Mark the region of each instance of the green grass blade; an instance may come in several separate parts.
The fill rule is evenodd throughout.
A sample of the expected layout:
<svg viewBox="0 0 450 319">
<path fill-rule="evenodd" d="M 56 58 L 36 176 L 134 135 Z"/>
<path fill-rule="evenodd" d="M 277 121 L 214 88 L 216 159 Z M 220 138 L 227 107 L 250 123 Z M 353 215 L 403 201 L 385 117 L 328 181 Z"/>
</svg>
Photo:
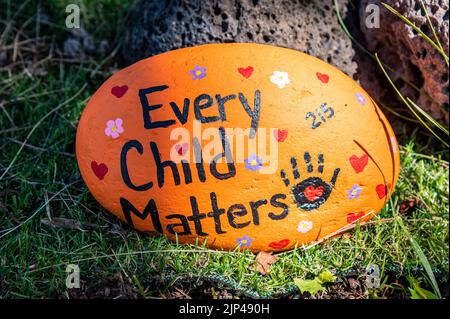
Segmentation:
<svg viewBox="0 0 450 319">
<path fill-rule="evenodd" d="M 431 29 L 436 40 L 436 42 L 441 49 L 443 51 L 444 51 L 443 47 L 435 31 L 435 29 L 431 21 L 425 6 L 423 2 L 423 0 L 420 0 L 421 5 L 424 11 L 429 25 Z M 446 61 L 448 62 L 448 60 Z M 448 63 L 446 64 L 448 65 Z"/>
<path fill-rule="evenodd" d="M 406 105 L 414 115 L 421 123 L 424 126 L 439 140 L 448 148 L 449 144 L 445 141 L 433 131 L 433 129 L 425 122 L 423 120 L 416 112 L 414 109 L 403 96 L 397 88 L 387 73 L 384 67 L 377 54 L 375 54 L 376 59 L 382 71 L 391 85 L 394 89 L 400 98 Z"/>
<path fill-rule="evenodd" d="M 378 102 L 379 105 L 382 106 L 383 109 L 387 110 L 387 111 L 401 119 L 414 123 L 418 123 L 421 124 L 419 123 L 421 122 L 416 119 L 408 117 L 397 112 L 391 108 L 381 102 Z"/>
<path fill-rule="evenodd" d="M 348 37 L 362 50 L 366 53 L 371 56 L 373 56 L 374 55 L 361 44 L 355 39 L 349 31 L 344 22 L 340 13 L 339 4 L 338 5 L 338 0 L 334 0 L 335 9 L 338 20 L 341 26 Z"/>
<path fill-rule="evenodd" d="M 447 128 L 444 127 L 444 126 L 434 119 L 426 112 L 419 106 L 413 101 L 408 97 L 407 98 L 406 98 L 411 105 L 412 105 L 428 120 L 442 131 L 448 136 L 449 136 L 449 132 Z"/>
<path fill-rule="evenodd" d="M 422 264 L 426 272 L 429 277 L 436 295 L 440 298 L 442 298 L 438 285 L 430 264 L 428 260 L 423 251 L 416 241 L 411 235 L 401 219 L 402 218 L 398 218 L 397 220 L 402 229 L 409 239 L 417 256 Z"/>
<path fill-rule="evenodd" d="M 448 67 L 449 64 L 448 57 L 442 49 L 430 38 L 412 22 L 392 7 L 387 4 L 383 2 L 382 1 L 382 5 L 391 12 L 402 20 L 407 24 L 412 27 L 415 31 L 422 35 L 422 37 L 440 53 L 443 57 Z"/>
</svg>

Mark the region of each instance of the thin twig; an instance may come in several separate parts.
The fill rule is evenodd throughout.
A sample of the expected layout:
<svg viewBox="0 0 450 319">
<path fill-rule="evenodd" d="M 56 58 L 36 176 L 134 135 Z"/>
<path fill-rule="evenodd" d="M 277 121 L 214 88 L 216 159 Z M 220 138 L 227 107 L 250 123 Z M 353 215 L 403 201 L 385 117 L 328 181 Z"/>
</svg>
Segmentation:
<svg viewBox="0 0 450 319">
<path fill-rule="evenodd" d="M 14 227 L 4 230 L 2 230 L 3 234 L 1 236 L 0 234 L 0 239 L 1 239 L 9 234 L 22 226 L 27 223 L 37 215 L 43 208 L 47 206 L 48 202 L 50 201 L 57 196 L 66 189 L 77 182 L 79 181 L 77 181 L 70 184 L 66 185 L 60 190 L 56 193 L 50 198 L 46 201 L 34 212 L 24 221 L 18 225 Z"/>
</svg>

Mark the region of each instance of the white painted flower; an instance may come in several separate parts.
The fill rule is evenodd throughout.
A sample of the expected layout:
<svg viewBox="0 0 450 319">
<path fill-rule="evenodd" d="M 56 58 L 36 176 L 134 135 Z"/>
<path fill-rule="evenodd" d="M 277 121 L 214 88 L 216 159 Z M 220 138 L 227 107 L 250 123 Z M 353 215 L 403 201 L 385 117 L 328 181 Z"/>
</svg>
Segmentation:
<svg viewBox="0 0 450 319">
<path fill-rule="evenodd" d="M 290 83 L 290 80 L 287 72 L 279 71 L 274 71 L 272 75 L 270 77 L 270 81 L 276 85 L 279 87 L 277 88 L 283 88 L 288 84 Z"/>
<path fill-rule="evenodd" d="M 302 233 L 306 233 L 312 229 L 313 227 L 313 221 L 303 220 L 299 222 L 297 229 L 297 231 Z"/>
</svg>

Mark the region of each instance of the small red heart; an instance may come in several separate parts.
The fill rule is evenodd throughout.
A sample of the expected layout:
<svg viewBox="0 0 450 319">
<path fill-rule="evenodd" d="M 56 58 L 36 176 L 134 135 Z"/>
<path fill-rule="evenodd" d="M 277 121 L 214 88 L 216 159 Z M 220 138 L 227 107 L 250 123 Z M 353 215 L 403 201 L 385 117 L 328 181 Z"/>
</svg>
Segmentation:
<svg viewBox="0 0 450 319">
<path fill-rule="evenodd" d="M 356 221 L 365 215 L 365 213 L 363 212 L 360 212 L 356 213 L 351 213 L 347 214 L 347 221 L 348 223 L 352 223 Z"/>
<path fill-rule="evenodd" d="M 175 149 L 180 156 L 181 154 L 181 156 L 185 154 L 189 147 L 189 144 L 188 143 L 184 143 L 181 145 L 177 145 L 176 144 Z"/>
<path fill-rule="evenodd" d="M 287 129 L 283 130 L 276 129 L 275 131 L 274 129 L 274 135 L 275 139 L 279 142 L 284 142 L 287 137 L 288 133 Z"/>
<path fill-rule="evenodd" d="M 305 188 L 303 192 L 306 198 L 311 202 L 315 201 L 318 197 L 322 196 L 325 191 L 324 187 L 322 186 L 317 187 L 311 186 L 309 186 Z"/>
<path fill-rule="evenodd" d="M 239 67 L 238 70 L 239 73 L 246 78 L 249 78 L 252 74 L 252 73 L 254 70 L 255 69 L 251 66 L 249 66 L 245 68 Z"/>
<path fill-rule="evenodd" d="M 91 167 L 95 175 L 101 180 L 103 180 L 108 171 L 108 167 L 103 163 L 98 164 L 96 161 L 92 161 L 91 163 Z"/>
<path fill-rule="evenodd" d="M 328 84 L 329 79 L 329 75 L 320 73 L 321 72 L 317 72 L 316 75 L 318 79 L 322 82 L 326 84 L 327 82 Z"/>
<path fill-rule="evenodd" d="M 284 239 L 277 242 L 271 242 L 268 246 L 274 249 L 281 249 L 289 245 L 290 241 L 289 239 Z"/>
<path fill-rule="evenodd" d="M 376 191 L 379 198 L 380 199 L 384 198 L 388 192 L 391 187 L 391 184 L 386 185 L 382 184 L 380 184 L 376 186 Z"/>
<path fill-rule="evenodd" d="M 367 154 L 363 154 L 359 159 L 357 155 L 352 155 L 349 159 L 350 162 L 356 173 L 358 173 L 362 172 L 368 163 L 368 159 L 369 159 Z"/>
<path fill-rule="evenodd" d="M 128 88 L 127 84 L 122 86 L 116 86 L 111 89 L 111 93 L 118 98 L 120 98 L 127 92 Z"/>
</svg>

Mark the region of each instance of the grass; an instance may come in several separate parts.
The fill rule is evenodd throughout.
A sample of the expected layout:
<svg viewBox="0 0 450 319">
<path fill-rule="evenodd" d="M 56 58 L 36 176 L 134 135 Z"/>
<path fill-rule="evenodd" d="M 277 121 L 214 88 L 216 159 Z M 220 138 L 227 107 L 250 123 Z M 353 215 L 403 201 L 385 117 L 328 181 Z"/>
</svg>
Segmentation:
<svg viewBox="0 0 450 319">
<path fill-rule="evenodd" d="M 194 294 L 194 289 L 177 290 L 175 282 L 178 277 L 204 277 L 216 275 L 231 279 L 245 289 L 264 294 L 280 292 L 293 285 L 294 278 L 312 279 L 323 270 L 332 270 L 340 274 L 362 274 L 369 264 L 378 264 L 382 272 L 382 286 L 376 290 L 365 290 L 362 297 L 409 297 L 409 282 L 401 280 L 409 275 L 421 281 L 421 287 L 434 290 L 423 264 L 424 257 L 442 287 L 448 280 L 448 223 L 449 219 L 448 152 L 420 134 L 418 130 L 399 133 L 401 145 L 401 174 L 395 193 L 381 212 L 371 222 L 357 227 L 348 233 L 307 249 L 301 248 L 280 254 L 268 275 L 263 276 L 253 269 L 256 257 L 250 252 L 229 252 L 215 251 L 193 245 L 181 245 L 135 232 L 107 213 L 92 197 L 80 177 L 74 154 L 74 145 L 77 121 L 89 97 L 117 66 L 115 59 L 94 56 L 84 60 L 66 60 L 57 54 L 46 60 L 52 40 L 64 39 L 64 1 L 51 1 L 47 9 L 55 20 L 50 24 L 36 28 L 37 2 L 29 1 L 19 11 L 17 2 L 0 0 L 0 52 L 7 52 L 9 64 L 0 69 L 0 185 L 0 298 L 82 297 L 87 296 L 170 297 Z M 88 29 L 98 41 L 109 38 L 113 50 L 122 24 L 103 22 L 125 17 L 130 4 L 122 1 L 84 1 Z M 66 264 L 79 264 L 82 290 L 65 289 Z M 26 61 L 46 69 L 47 75 L 34 74 Z M 421 203 L 407 212 L 401 207 L 406 200 Z M 13 50 L 6 47 L 16 44 L 17 61 L 12 63 Z M 20 26 L 31 17 L 31 22 L 21 31 Z M 417 243 L 424 255 L 419 255 L 413 243 Z M 49 36 L 45 41 L 35 40 L 44 35 Z M 2 36 L 9 22 L 10 31 Z M 228 288 L 225 281 L 219 287 Z"/>
</svg>

